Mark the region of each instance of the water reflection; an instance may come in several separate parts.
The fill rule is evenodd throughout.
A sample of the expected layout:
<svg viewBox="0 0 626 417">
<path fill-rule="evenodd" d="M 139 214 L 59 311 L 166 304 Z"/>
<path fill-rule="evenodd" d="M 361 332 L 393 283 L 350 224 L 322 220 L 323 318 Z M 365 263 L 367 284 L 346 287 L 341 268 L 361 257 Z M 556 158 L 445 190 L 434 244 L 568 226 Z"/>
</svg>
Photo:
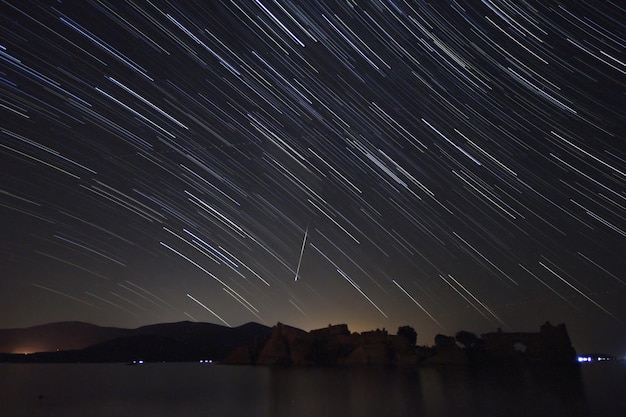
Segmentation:
<svg viewBox="0 0 626 417">
<path fill-rule="evenodd" d="M 416 411 L 416 405 L 421 403 L 420 379 L 417 372 L 395 372 L 379 369 L 276 369 L 270 370 L 270 395 L 271 401 L 269 415 L 278 416 L 298 415 L 303 416 L 344 416 L 348 414 L 365 416 L 406 415 L 410 411 Z"/>
<path fill-rule="evenodd" d="M 212 365 L 167 363 L 130 367 L 119 364 L 0 364 L 0 414 L 14 417 L 55 416 L 168 416 L 275 416 L 280 417 L 333 416 L 414 416 L 418 417 L 559 416 L 573 417 L 626 415 L 626 397 L 623 392 L 626 381 L 626 367 L 616 363 L 604 367 L 536 370 L 445 368 L 395 369 L 288 368 L 239 367 Z"/>
<path fill-rule="evenodd" d="M 373 416 L 485 416 L 492 415 L 523 416 L 590 416 L 586 403 L 580 371 L 576 368 L 568 369 L 519 370 L 505 369 L 427 368 L 414 370 L 378 369 L 317 369 L 270 369 L 270 415 L 277 416 L 342 416 L 346 415 Z"/>
</svg>

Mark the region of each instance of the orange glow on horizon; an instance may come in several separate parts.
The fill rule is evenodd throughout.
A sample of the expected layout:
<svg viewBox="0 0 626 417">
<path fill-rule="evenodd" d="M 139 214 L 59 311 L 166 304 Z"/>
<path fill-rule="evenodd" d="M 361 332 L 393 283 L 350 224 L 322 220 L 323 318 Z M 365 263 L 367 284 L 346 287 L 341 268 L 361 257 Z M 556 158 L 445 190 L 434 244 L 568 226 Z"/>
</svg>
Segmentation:
<svg viewBox="0 0 626 417">
<path fill-rule="evenodd" d="M 11 352 L 8 353 L 16 354 L 20 354 L 27 355 L 43 351 L 43 350 L 35 348 L 29 347 L 19 347 L 21 348 L 16 348 Z"/>
</svg>

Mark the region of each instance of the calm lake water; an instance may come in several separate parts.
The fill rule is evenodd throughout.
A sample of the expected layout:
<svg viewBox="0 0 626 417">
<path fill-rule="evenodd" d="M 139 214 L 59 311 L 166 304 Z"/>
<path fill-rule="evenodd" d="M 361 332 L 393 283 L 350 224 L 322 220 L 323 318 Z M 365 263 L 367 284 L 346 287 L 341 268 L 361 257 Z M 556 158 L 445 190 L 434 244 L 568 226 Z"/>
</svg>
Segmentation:
<svg viewBox="0 0 626 417">
<path fill-rule="evenodd" d="M 454 417 L 481 416 L 543 416 L 566 417 L 573 416 L 626 417 L 626 362 L 617 362 L 586 364 L 578 372 L 481 370 L 422 368 L 413 370 L 391 369 L 342 369 L 306 368 L 273 369 L 261 367 L 242 367 L 187 363 L 146 364 L 137 366 L 126 366 L 122 364 L 0 364 L 0 417 L 38 416 L 93 417 L 121 416 L 136 417 L 257 416 L 327 416 L 447 416 Z"/>
</svg>

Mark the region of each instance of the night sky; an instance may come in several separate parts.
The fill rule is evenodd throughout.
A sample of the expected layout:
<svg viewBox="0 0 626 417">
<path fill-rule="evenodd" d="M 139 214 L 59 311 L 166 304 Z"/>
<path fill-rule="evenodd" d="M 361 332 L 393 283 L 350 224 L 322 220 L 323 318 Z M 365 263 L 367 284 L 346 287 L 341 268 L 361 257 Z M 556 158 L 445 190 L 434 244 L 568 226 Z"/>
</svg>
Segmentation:
<svg viewBox="0 0 626 417">
<path fill-rule="evenodd" d="M 193 320 L 236 326 L 252 321 L 272 325 L 278 321 L 308 330 L 344 322 L 354 331 L 412 325 L 418 332 L 418 344 L 432 344 L 435 333 L 537 330 L 544 321 L 567 323 L 575 348 L 626 355 L 626 103 L 625 10 L 613 1 L 315 1 L 267 0 L 231 1 L 10 1 L 0 3 L 0 327 L 22 327 L 70 319 L 110 326 L 135 327 L 151 323 Z"/>
</svg>

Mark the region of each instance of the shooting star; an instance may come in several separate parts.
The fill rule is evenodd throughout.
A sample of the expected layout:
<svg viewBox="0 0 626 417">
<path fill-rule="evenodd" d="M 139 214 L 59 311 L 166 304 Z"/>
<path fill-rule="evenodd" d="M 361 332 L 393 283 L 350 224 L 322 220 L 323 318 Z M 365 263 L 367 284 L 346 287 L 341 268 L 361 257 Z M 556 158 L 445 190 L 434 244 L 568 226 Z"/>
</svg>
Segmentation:
<svg viewBox="0 0 626 417">
<path fill-rule="evenodd" d="M 303 254 L 305 247 L 308 234 L 309 226 L 307 226 L 304 236 L 300 253 L 298 262 L 294 281 L 298 281 L 299 272 L 303 255 Z"/>
</svg>

